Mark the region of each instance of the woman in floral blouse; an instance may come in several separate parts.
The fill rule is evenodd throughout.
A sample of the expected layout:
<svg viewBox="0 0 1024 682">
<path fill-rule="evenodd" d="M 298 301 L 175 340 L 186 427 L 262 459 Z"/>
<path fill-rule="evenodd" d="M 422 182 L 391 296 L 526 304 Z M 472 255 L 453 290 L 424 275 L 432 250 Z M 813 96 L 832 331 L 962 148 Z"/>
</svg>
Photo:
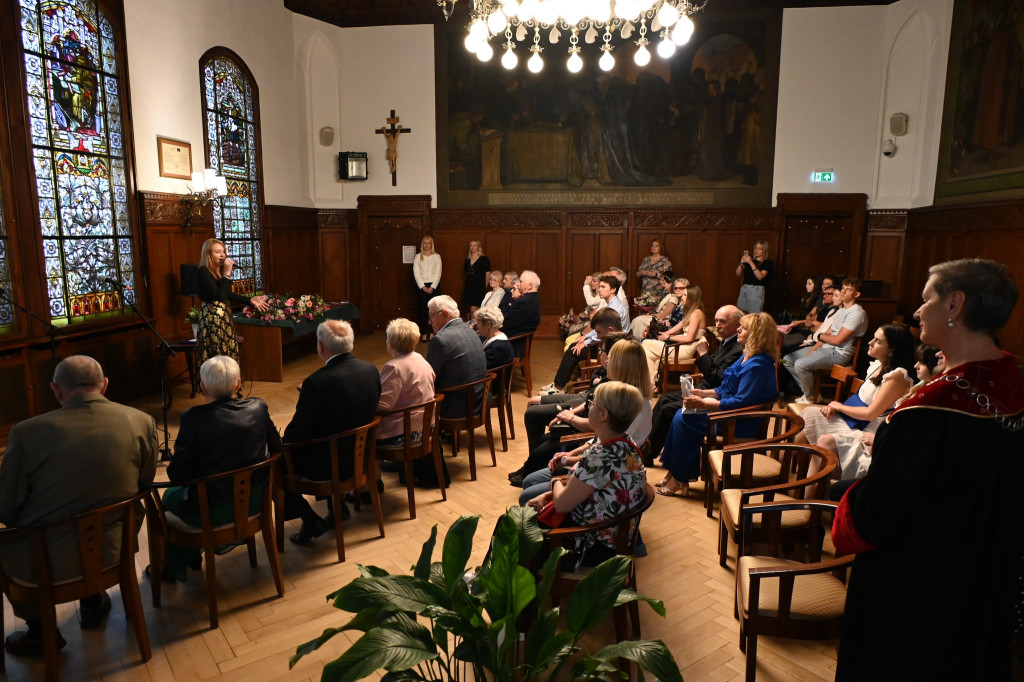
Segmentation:
<svg viewBox="0 0 1024 682">
<path fill-rule="evenodd" d="M 552 500 L 556 512 L 567 513 L 566 525 L 580 526 L 594 524 L 626 513 L 644 501 L 646 486 L 646 473 L 641 453 L 624 433 L 641 410 L 644 400 L 638 388 L 622 382 L 605 380 L 596 388 L 588 422 L 597 436 L 597 442 L 586 451 L 565 480 L 553 479 L 550 490 L 530 501 L 530 506 L 539 509 Z M 577 538 L 575 550 L 582 565 L 596 565 L 615 554 L 614 538 L 610 528 L 596 533 Z"/>
<path fill-rule="evenodd" d="M 673 269 L 672 263 L 667 256 L 663 254 L 664 249 L 660 240 L 656 239 L 651 244 L 651 254 L 643 259 L 636 275 L 641 278 L 641 294 L 650 293 L 657 298 L 662 295 L 661 275 Z"/>
</svg>

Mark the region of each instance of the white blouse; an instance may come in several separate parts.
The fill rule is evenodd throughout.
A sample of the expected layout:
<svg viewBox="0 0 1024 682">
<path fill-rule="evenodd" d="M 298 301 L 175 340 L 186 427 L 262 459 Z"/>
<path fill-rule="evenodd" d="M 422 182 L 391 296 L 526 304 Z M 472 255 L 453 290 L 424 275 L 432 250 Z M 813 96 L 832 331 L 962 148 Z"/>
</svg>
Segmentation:
<svg viewBox="0 0 1024 682">
<path fill-rule="evenodd" d="M 413 268 L 413 273 L 418 288 L 422 289 L 429 282 L 431 287 L 436 289 L 439 285 L 442 273 L 442 266 L 441 257 L 435 253 L 424 256 L 421 252 L 414 257 Z"/>
</svg>

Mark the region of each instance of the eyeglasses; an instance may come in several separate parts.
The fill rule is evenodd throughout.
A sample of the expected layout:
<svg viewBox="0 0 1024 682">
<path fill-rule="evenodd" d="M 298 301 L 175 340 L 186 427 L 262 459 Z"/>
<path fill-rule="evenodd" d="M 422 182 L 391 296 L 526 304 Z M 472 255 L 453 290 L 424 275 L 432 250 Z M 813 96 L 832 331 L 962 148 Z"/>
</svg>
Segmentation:
<svg viewBox="0 0 1024 682">
<path fill-rule="evenodd" d="M 437 310 L 428 314 L 428 319 L 432 319 L 435 316 L 444 312 L 443 310 Z"/>
<path fill-rule="evenodd" d="M 686 289 L 686 287 L 684 286 L 681 286 L 677 287 L 673 287 L 673 290 L 676 291 L 681 291 Z"/>
</svg>

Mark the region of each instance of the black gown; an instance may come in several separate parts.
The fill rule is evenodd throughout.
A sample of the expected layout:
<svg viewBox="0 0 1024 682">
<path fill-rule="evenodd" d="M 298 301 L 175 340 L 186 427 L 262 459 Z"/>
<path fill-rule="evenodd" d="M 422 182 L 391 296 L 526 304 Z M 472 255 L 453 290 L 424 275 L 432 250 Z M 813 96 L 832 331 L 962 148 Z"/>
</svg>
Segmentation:
<svg viewBox="0 0 1024 682">
<path fill-rule="evenodd" d="M 464 260 L 465 285 L 461 303 L 462 312 L 468 313 L 470 308 L 474 306 L 479 307 L 487 291 L 487 276 L 491 269 L 489 258 L 482 254 L 475 263 L 471 263 L 469 257 Z"/>
</svg>

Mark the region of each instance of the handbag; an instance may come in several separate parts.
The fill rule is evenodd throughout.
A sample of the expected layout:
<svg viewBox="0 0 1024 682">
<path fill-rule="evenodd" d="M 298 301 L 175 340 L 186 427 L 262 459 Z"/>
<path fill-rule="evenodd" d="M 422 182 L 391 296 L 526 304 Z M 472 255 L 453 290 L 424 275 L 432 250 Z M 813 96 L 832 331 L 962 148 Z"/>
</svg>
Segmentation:
<svg viewBox="0 0 1024 682">
<path fill-rule="evenodd" d="M 655 317 L 652 318 L 645 335 L 645 339 L 652 339 L 656 340 L 660 333 L 667 330 L 667 328 L 662 321 Z"/>
<path fill-rule="evenodd" d="M 548 501 L 538 512 L 538 521 L 546 526 L 550 528 L 556 528 L 561 526 L 568 514 L 561 512 L 557 512 L 553 501 Z"/>
<path fill-rule="evenodd" d="M 871 422 L 864 420 L 858 420 L 842 413 L 840 415 L 849 428 L 856 430 L 861 430 Z M 854 393 L 843 402 L 843 405 L 851 407 L 868 407 L 860 397 L 858 393 Z"/>
</svg>

